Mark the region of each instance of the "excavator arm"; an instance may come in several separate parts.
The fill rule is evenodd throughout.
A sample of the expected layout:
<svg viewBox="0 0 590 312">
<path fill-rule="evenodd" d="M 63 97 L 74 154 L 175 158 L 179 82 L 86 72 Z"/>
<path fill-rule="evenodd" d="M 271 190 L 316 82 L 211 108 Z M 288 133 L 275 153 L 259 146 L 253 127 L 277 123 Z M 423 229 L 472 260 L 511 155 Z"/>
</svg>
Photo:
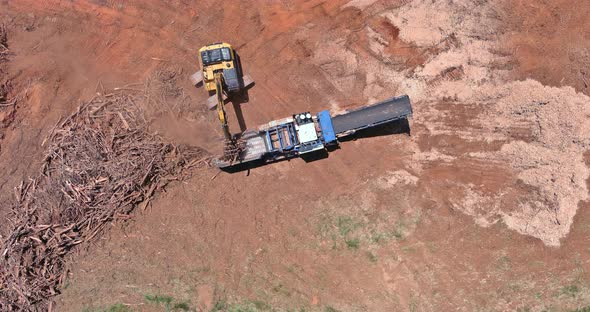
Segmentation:
<svg viewBox="0 0 590 312">
<path fill-rule="evenodd" d="M 220 121 L 222 130 L 224 134 L 225 141 L 224 146 L 224 154 L 223 158 L 231 163 L 231 162 L 235 161 L 244 148 L 243 142 L 241 140 L 237 140 L 232 137 L 229 127 L 226 113 L 224 107 L 224 102 L 225 100 L 223 91 L 224 89 L 224 79 L 222 71 L 214 74 L 215 90 L 215 95 L 211 97 L 216 100 L 216 107 L 219 121 Z"/>
<path fill-rule="evenodd" d="M 225 111 L 224 109 L 223 86 L 223 73 L 216 73 L 214 77 L 216 86 L 216 90 L 217 110 L 218 116 L 226 141 L 231 141 L 232 139 L 231 133 L 230 133 Z"/>
</svg>

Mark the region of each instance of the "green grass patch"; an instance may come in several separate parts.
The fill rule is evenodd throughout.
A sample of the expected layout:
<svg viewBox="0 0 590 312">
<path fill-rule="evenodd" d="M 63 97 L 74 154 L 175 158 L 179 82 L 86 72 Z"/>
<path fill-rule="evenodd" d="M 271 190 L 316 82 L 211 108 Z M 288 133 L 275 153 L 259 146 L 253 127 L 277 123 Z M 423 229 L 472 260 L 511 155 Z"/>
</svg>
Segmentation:
<svg viewBox="0 0 590 312">
<path fill-rule="evenodd" d="M 283 296 L 290 297 L 291 295 L 291 294 L 289 290 L 283 285 L 280 283 L 274 286 L 273 285 L 272 291 L 278 294 L 285 295 Z"/>
<path fill-rule="evenodd" d="M 225 299 L 221 299 L 217 301 L 216 301 L 212 308 L 211 307 L 211 312 L 214 312 L 223 311 L 227 309 L 227 300 Z"/>
<path fill-rule="evenodd" d="M 497 268 L 503 270 L 510 270 L 511 268 L 511 260 L 506 256 L 501 256 L 497 261 Z"/>
<path fill-rule="evenodd" d="M 395 227 L 392 233 L 395 238 L 399 240 L 403 239 L 405 237 L 405 233 L 406 229 L 404 222 L 400 221 L 402 220 L 397 220 L 399 221 L 396 221 Z"/>
<path fill-rule="evenodd" d="M 255 308 L 261 311 L 267 311 L 272 309 L 272 307 L 267 303 L 262 301 L 256 300 L 252 301 L 251 302 Z"/>
<path fill-rule="evenodd" d="M 357 250 L 361 245 L 361 239 L 362 233 L 357 233 L 359 229 L 364 226 L 363 222 L 356 219 L 352 216 L 340 215 L 342 216 L 332 217 L 326 212 L 321 215 L 317 226 L 319 235 L 322 239 L 327 240 L 331 245 L 331 250 L 341 250 L 345 248 Z"/>
<path fill-rule="evenodd" d="M 145 295 L 144 296 L 145 300 L 151 303 L 153 303 L 167 305 L 171 304 L 174 299 L 172 297 L 168 296 L 152 295 L 147 294 Z"/>
<path fill-rule="evenodd" d="M 109 312 L 130 312 L 132 311 L 131 308 L 120 303 L 110 306 L 106 311 Z"/>
<path fill-rule="evenodd" d="M 383 233 L 372 233 L 371 236 L 371 241 L 376 244 L 378 244 L 386 241 L 387 239 L 387 235 Z"/>
<path fill-rule="evenodd" d="M 415 247 L 411 246 L 404 246 L 400 249 L 404 252 L 409 253 L 415 253 L 417 251 Z"/>
<path fill-rule="evenodd" d="M 371 251 L 367 251 L 366 253 L 367 257 L 368 258 L 370 262 L 376 263 L 378 259 L 376 255 L 372 252 Z"/>
<path fill-rule="evenodd" d="M 530 264 L 531 267 L 537 267 L 541 268 L 545 266 L 545 263 L 542 261 L 534 260 L 536 261 L 531 261 Z"/>
<path fill-rule="evenodd" d="M 86 308 L 81 311 L 85 312 L 133 312 L 133 310 L 124 304 L 118 303 L 110 306 L 106 308 L 100 308 L 96 309 Z"/>
<path fill-rule="evenodd" d="M 567 286 L 563 286 L 560 290 L 559 295 L 568 297 L 575 298 L 576 296 L 580 291 L 579 287 L 576 285 L 565 285 Z"/>
<path fill-rule="evenodd" d="M 330 248 L 333 250 L 354 249 L 369 250 L 371 246 L 386 244 L 393 241 L 401 241 L 406 239 L 411 233 L 416 224 L 420 223 L 420 215 L 408 216 L 399 216 L 395 218 L 389 215 L 380 218 L 375 222 L 369 222 L 362 215 L 350 214 L 335 215 L 332 211 L 323 210 L 316 220 L 317 235 L 322 241 L 316 246 Z"/>
<path fill-rule="evenodd" d="M 157 305 L 162 306 L 166 312 L 177 311 L 190 311 L 190 304 L 185 301 L 176 301 L 172 296 L 155 295 L 145 294 L 144 299 L 149 303 Z"/>
<path fill-rule="evenodd" d="M 360 226 L 359 225 L 359 224 L 355 222 L 354 221 L 351 217 L 347 216 L 339 216 L 337 220 L 337 227 L 341 236 L 345 237 L 346 236 Z"/>
<path fill-rule="evenodd" d="M 439 250 L 439 246 L 434 242 L 427 242 L 426 245 L 429 251 L 433 253 L 435 253 Z"/>
<path fill-rule="evenodd" d="M 354 239 L 349 239 L 345 240 L 346 244 L 349 249 L 352 249 L 357 250 L 360 246 L 360 240 L 357 238 L 352 238 Z"/>
<path fill-rule="evenodd" d="M 230 304 L 224 299 L 223 299 L 216 302 L 214 306 L 211 310 L 211 312 L 255 312 L 272 311 L 273 309 L 269 304 L 263 301 L 257 300 L 251 300 L 238 303 L 234 303 Z"/>
<path fill-rule="evenodd" d="M 227 310 L 223 310 L 223 311 L 232 312 L 256 312 L 260 311 L 253 304 L 247 303 L 236 303 L 238 304 L 233 304 L 229 306 L 228 306 Z"/>
<path fill-rule="evenodd" d="M 177 302 L 179 303 L 174 303 L 173 308 L 173 310 L 182 311 L 188 311 L 190 310 L 190 306 L 188 302 Z"/>
</svg>

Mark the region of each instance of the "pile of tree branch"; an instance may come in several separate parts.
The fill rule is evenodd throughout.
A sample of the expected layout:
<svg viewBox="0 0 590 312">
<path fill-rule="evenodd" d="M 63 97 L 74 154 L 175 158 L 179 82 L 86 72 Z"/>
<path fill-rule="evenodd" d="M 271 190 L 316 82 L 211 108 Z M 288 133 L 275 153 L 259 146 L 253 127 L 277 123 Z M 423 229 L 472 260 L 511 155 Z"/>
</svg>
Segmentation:
<svg viewBox="0 0 590 312">
<path fill-rule="evenodd" d="M 14 106 L 17 100 L 9 101 L 8 96 L 10 89 L 10 84 L 5 76 L 6 64 L 5 64 L 8 60 L 9 51 L 8 47 L 7 38 L 7 32 L 6 28 L 4 24 L 0 24 L 0 110 L 4 107 L 10 106 Z M 1 119 L 0 121 L 0 129 L 2 126 Z"/>
<path fill-rule="evenodd" d="M 7 40 L 7 32 L 6 28 L 4 24 L 0 24 L 0 61 L 4 61 L 7 59 L 9 52 Z"/>
<path fill-rule="evenodd" d="M 3 63 L 7 61 L 9 51 L 7 44 L 7 33 L 6 28 L 4 24 L 0 24 L 0 75 L 4 76 L 4 67 Z M 0 80 L 0 105 L 7 103 L 7 98 L 9 90 L 9 85 L 3 76 Z"/>
<path fill-rule="evenodd" d="M 15 191 L 15 201 L 11 205 L 10 230 L 0 243 L 0 311 L 27 310 L 51 310 L 51 298 L 59 293 L 59 287 L 67 275 L 66 260 L 76 249 L 99 236 L 113 220 L 129 218 L 130 213 L 138 206 L 145 206 L 156 191 L 171 181 L 185 178 L 189 168 L 208 166 L 209 156 L 201 149 L 166 144 L 159 138 L 148 133 L 139 106 L 146 99 L 141 95 L 118 93 L 97 97 L 81 106 L 75 113 L 57 124 L 43 144 L 49 146 L 39 176 L 23 182 Z"/>
</svg>

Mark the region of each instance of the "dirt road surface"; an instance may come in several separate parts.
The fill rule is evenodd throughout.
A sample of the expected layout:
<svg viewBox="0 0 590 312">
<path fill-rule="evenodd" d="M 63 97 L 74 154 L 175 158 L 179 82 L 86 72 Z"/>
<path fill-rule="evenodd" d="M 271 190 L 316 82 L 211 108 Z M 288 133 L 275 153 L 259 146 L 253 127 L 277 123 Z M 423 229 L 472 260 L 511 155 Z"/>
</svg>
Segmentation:
<svg viewBox="0 0 590 312">
<path fill-rule="evenodd" d="M 218 310 L 227 311 L 573 311 L 590 306 L 590 203 L 588 190 L 590 180 L 590 6 L 587 1 L 493 1 L 407 0 L 190 2 L 186 1 L 22 1 L 0 2 L 0 21 L 7 26 L 10 55 L 1 65 L 1 84 L 9 86 L 7 98 L 19 98 L 17 106 L 0 106 L 0 198 L 7 201 L 17 183 L 36 173 L 43 154 L 43 140 L 59 120 L 73 111 L 79 103 L 114 88 L 133 89 L 155 79 L 167 84 L 172 99 L 160 107 L 145 107 L 152 130 L 171 142 L 197 146 L 220 154 L 222 134 L 214 115 L 204 108 L 206 93 L 191 86 L 188 76 L 198 69 L 195 51 L 209 42 L 229 41 L 240 53 L 245 71 L 257 81 L 241 109 L 246 124 L 239 125 L 230 107 L 230 128 L 235 132 L 301 111 L 342 111 L 402 94 L 410 95 L 414 109 L 409 136 L 396 124 L 361 133 L 324 159 L 312 162 L 296 159 L 233 174 L 197 169 L 190 180 L 171 185 L 131 220 L 114 224 L 108 234 L 72 256 L 70 276 L 54 301 L 58 311 L 106 311 Z"/>
</svg>

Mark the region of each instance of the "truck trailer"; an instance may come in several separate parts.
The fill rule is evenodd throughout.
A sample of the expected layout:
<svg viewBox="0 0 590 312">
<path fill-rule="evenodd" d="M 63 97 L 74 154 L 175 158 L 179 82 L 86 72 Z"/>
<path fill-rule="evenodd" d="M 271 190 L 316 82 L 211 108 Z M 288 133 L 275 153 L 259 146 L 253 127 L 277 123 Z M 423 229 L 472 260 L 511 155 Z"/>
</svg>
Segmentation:
<svg viewBox="0 0 590 312">
<path fill-rule="evenodd" d="M 408 118 L 412 116 L 412 109 L 409 97 L 406 95 L 396 97 L 371 105 L 366 106 L 341 114 L 333 116 L 327 109 L 314 114 L 310 112 L 301 112 L 285 118 L 272 121 L 259 127 L 255 130 L 250 130 L 243 133 L 239 139 L 241 148 L 231 158 L 223 157 L 215 159 L 213 163 L 220 168 L 230 168 L 256 162 L 262 164 L 324 151 L 328 148 L 339 144 L 338 140 L 353 134 L 357 131 Z"/>
</svg>

